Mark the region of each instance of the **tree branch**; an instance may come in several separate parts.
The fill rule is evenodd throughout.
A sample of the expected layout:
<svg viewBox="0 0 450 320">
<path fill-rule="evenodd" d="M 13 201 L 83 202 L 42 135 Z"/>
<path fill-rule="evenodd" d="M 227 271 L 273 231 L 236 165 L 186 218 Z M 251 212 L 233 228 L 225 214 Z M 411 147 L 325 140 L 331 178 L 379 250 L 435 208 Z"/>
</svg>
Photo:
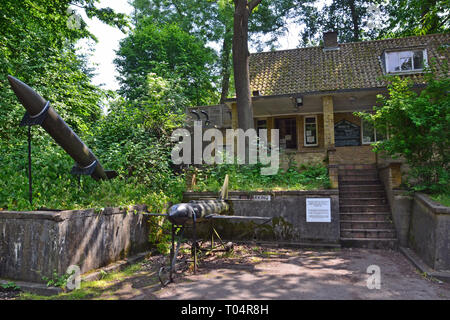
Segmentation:
<svg viewBox="0 0 450 320">
<path fill-rule="evenodd" d="M 248 4 L 247 2 L 247 6 L 249 10 L 249 13 L 251 13 L 256 6 L 260 3 L 261 3 L 262 0 L 251 0 Z"/>
</svg>

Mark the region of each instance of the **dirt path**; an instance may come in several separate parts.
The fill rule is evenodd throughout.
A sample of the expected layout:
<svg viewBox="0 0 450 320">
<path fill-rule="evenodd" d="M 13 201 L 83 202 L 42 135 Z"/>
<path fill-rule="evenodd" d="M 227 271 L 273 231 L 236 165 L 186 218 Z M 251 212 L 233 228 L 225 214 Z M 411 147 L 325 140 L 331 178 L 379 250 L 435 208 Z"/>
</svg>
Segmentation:
<svg viewBox="0 0 450 320">
<path fill-rule="evenodd" d="M 215 257 L 204 260 L 197 275 L 177 276 L 175 283 L 159 290 L 143 291 L 141 295 L 136 295 L 131 299 L 279 299 L 385 299 L 450 299 L 450 284 L 428 279 L 418 273 L 400 252 L 392 251 L 355 249 L 327 250 L 323 251 L 291 249 L 253 248 L 239 245 L 231 256 L 219 258 Z M 381 289 L 371 289 L 367 287 L 368 274 L 366 269 L 371 265 L 379 266 L 381 274 Z"/>
</svg>

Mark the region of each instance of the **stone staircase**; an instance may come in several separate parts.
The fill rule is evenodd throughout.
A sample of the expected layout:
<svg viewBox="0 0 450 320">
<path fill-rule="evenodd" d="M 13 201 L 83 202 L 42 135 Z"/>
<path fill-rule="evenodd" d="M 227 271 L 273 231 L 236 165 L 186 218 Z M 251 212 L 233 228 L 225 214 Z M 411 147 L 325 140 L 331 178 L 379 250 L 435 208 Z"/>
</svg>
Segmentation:
<svg viewBox="0 0 450 320">
<path fill-rule="evenodd" d="M 339 182 L 340 229 L 341 245 L 345 247 L 355 247 L 385 249 L 396 249 L 397 245 L 396 232 L 392 222 L 390 209 L 385 192 L 384 187 L 379 179 L 378 172 L 375 165 L 341 165 L 338 172 Z"/>
</svg>

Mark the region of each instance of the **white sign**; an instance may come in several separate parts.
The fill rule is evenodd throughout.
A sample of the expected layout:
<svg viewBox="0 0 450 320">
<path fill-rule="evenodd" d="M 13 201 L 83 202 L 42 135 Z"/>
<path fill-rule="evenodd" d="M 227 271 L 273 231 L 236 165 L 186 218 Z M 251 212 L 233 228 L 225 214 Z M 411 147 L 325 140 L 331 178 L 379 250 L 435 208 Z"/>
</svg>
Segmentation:
<svg viewBox="0 0 450 320">
<path fill-rule="evenodd" d="M 271 196 L 269 195 L 253 195 L 253 200 L 258 200 L 269 201 L 271 200 Z"/>
<path fill-rule="evenodd" d="M 330 198 L 306 198 L 306 222 L 331 222 L 331 211 Z"/>
</svg>

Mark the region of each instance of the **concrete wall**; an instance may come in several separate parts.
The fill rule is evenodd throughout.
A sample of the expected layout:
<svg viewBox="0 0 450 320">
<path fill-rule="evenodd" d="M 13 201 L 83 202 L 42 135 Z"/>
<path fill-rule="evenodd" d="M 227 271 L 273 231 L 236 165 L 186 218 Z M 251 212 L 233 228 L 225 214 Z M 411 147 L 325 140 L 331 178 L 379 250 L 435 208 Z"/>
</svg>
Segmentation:
<svg viewBox="0 0 450 320">
<path fill-rule="evenodd" d="M 135 206 L 128 209 L 108 208 L 96 213 L 94 209 L 54 212 L 0 212 L 0 278 L 37 282 L 43 282 L 42 276 L 50 277 L 55 269 L 60 274 L 64 274 L 69 265 L 78 265 L 83 273 L 95 268 L 103 266 L 132 254 L 147 250 L 149 246 L 148 236 L 149 232 L 149 224 L 144 216 L 137 213 L 145 211 L 146 206 Z"/>
<path fill-rule="evenodd" d="M 414 198 L 409 235 L 409 245 L 429 266 L 437 271 L 450 271 L 450 207 L 445 207 L 436 203 L 431 200 L 424 194 L 417 193 Z"/>
<path fill-rule="evenodd" d="M 411 213 L 413 201 L 413 197 L 407 194 L 405 190 L 397 189 L 395 188 L 401 185 L 401 174 L 400 177 L 400 182 L 398 177 L 399 171 L 398 163 L 391 164 L 384 164 L 378 167 L 379 176 L 385 188 L 386 193 L 391 210 L 394 225 L 396 229 L 399 245 L 404 247 L 408 247 L 408 237 L 410 225 Z"/>
<path fill-rule="evenodd" d="M 228 214 L 240 216 L 250 216 L 273 217 L 272 222 L 260 226 L 255 222 L 231 222 L 215 220 L 214 224 L 221 237 L 230 240 L 252 240 L 279 241 L 297 243 L 318 243 L 335 244 L 339 242 L 340 231 L 338 190 L 321 190 L 319 191 L 288 191 L 254 192 L 229 192 L 232 211 Z M 306 198 L 331 198 L 331 223 L 306 222 Z M 212 193 L 186 192 L 184 201 L 200 199 L 217 196 Z M 252 199 L 256 195 L 271 195 L 270 201 Z M 203 229 L 203 237 L 209 229 L 207 224 Z"/>
</svg>

